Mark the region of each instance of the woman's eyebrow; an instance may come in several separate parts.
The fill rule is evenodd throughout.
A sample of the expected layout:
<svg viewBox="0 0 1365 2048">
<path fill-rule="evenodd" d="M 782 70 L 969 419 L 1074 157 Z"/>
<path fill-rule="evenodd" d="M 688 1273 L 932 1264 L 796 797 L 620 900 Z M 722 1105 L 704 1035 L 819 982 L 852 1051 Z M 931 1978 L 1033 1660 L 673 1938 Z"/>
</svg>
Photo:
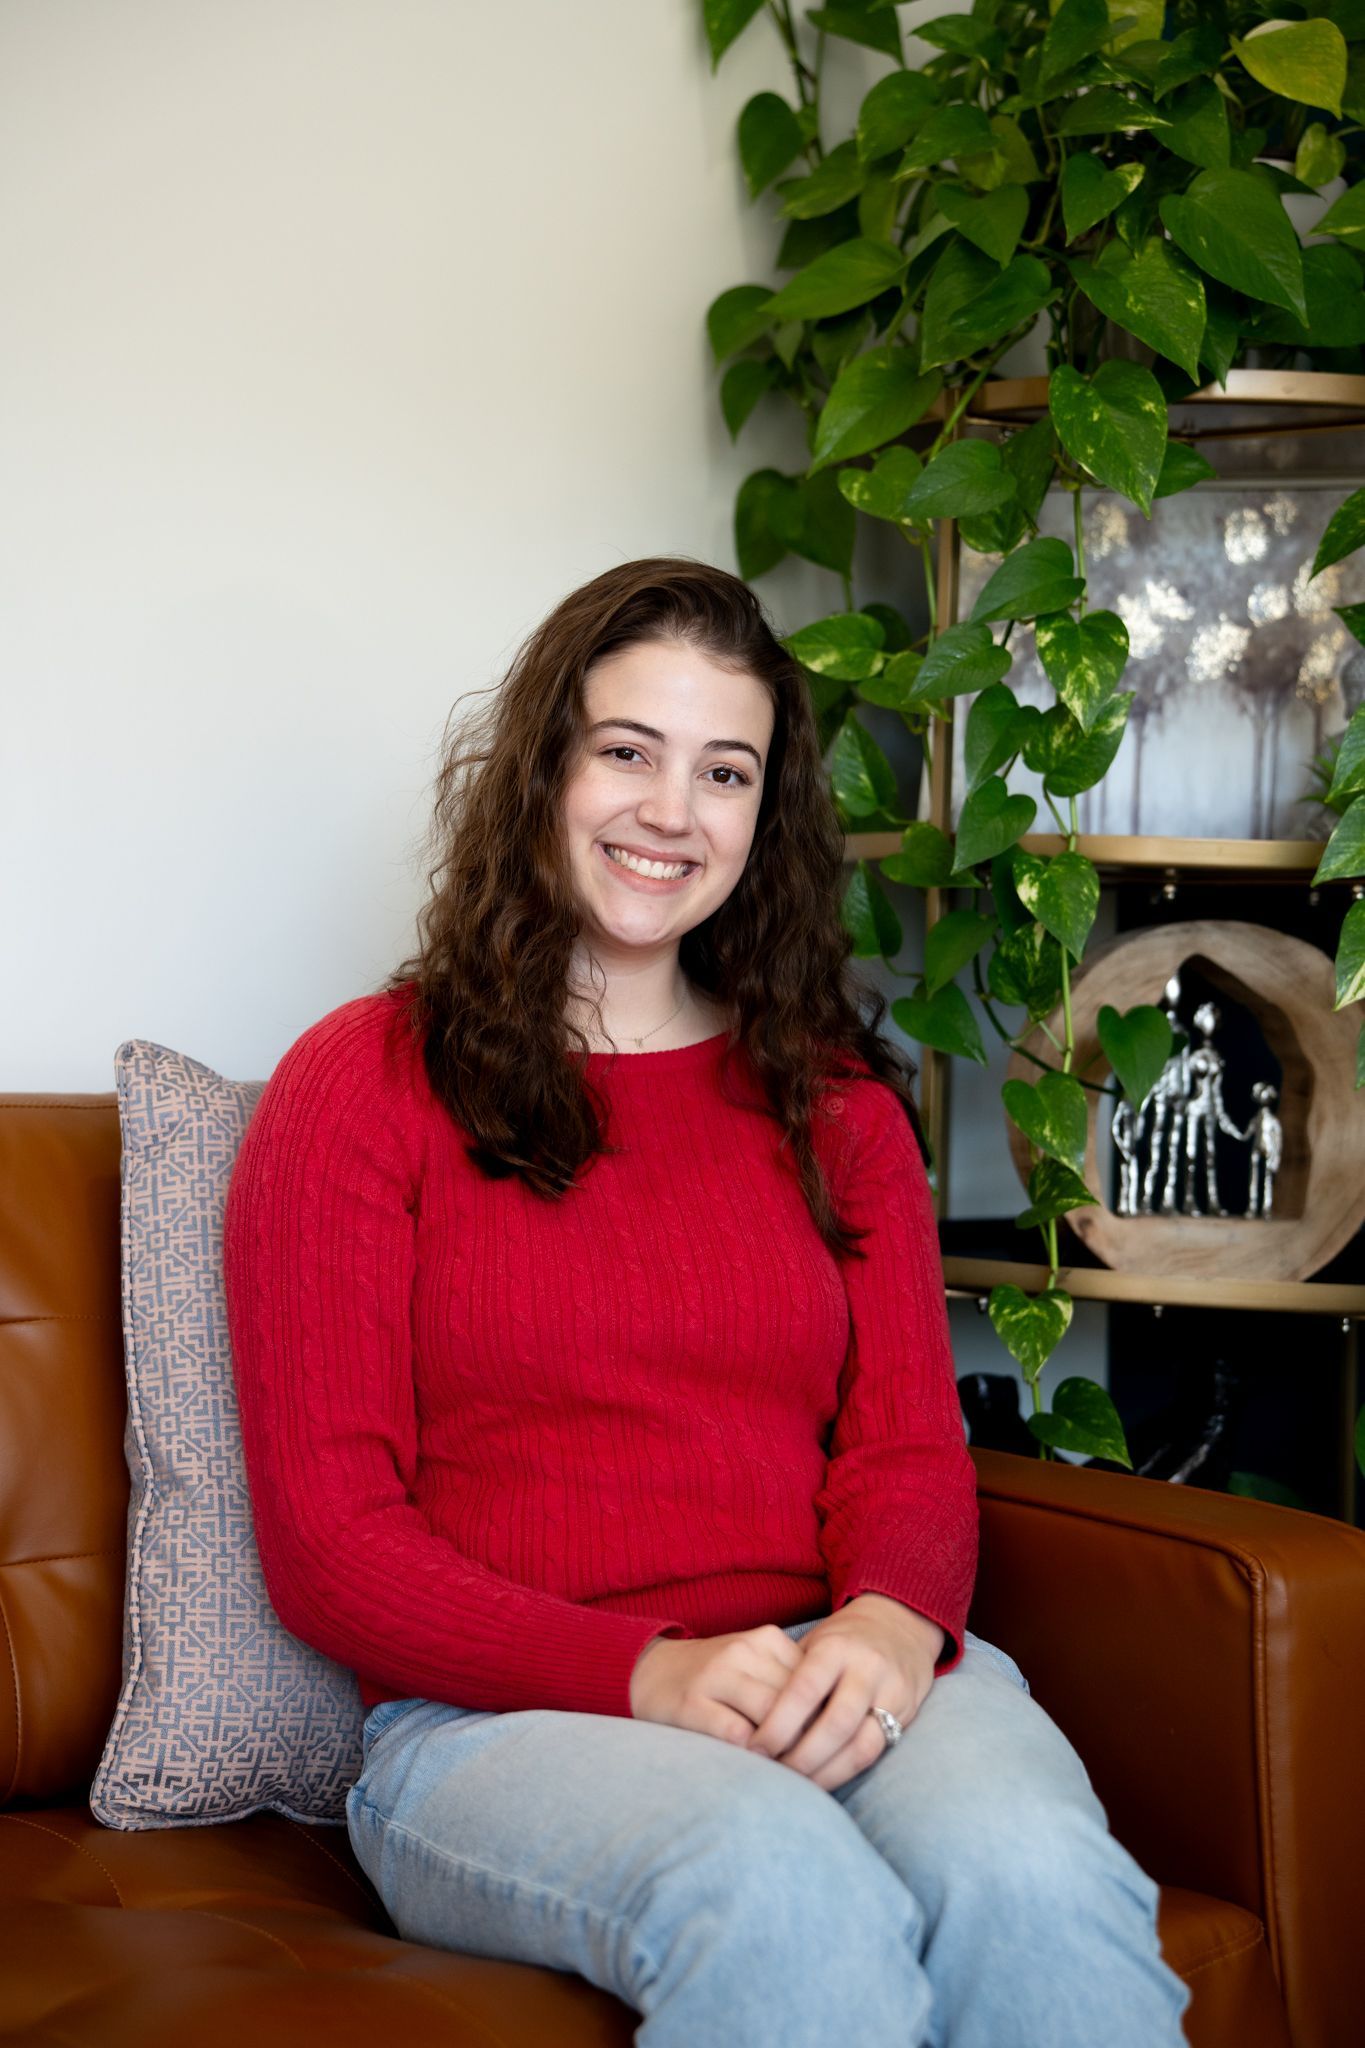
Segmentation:
<svg viewBox="0 0 1365 2048">
<path fill-rule="evenodd" d="M 627 729 L 662 744 L 667 744 L 666 736 L 659 730 L 630 719 L 611 718 L 597 721 L 590 726 L 589 731 L 595 733 L 607 727 Z M 703 750 L 735 750 L 748 752 L 761 769 L 762 763 L 759 753 L 751 744 L 740 739 L 713 739 L 704 744 Z"/>
</svg>

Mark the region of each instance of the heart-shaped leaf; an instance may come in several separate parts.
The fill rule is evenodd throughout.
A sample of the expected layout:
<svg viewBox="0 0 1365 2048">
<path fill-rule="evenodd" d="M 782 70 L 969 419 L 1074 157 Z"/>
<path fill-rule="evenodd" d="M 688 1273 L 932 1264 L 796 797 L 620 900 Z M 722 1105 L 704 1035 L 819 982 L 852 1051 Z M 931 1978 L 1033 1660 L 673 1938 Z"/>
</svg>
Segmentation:
<svg viewBox="0 0 1365 2048">
<path fill-rule="evenodd" d="M 1050 1015 L 1060 999 L 1062 954 L 1058 943 L 1036 922 L 1031 921 L 1010 934 L 997 948 L 989 962 L 987 980 L 990 994 L 1004 1004 L 1024 1007 L 1033 1022 Z"/>
<path fill-rule="evenodd" d="M 991 860 L 989 885 L 993 904 L 1005 938 L 1010 938 L 1022 928 L 1033 926 L 1034 922 L 1018 897 L 1013 880 L 1013 867 L 1016 860 L 1031 857 L 1024 855 L 1019 846 L 1005 851 Z"/>
<path fill-rule="evenodd" d="M 1101 483 L 1121 492 L 1148 517 L 1167 442 L 1168 405 L 1153 373 L 1137 364 L 1115 359 L 1104 362 L 1090 379 L 1063 363 L 1049 378 L 1049 408 L 1058 436 L 1068 453 Z"/>
<path fill-rule="evenodd" d="M 926 370 L 985 348 L 1035 316 L 1055 293 L 1048 267 L 1036 257 L 1018 255 L 1003 269 L 982 252 L 955 237 L 936 264 L 927 287 L 919 330 L 921 365 Z"/>
<path fill-rule="evenodd" d="M 803 142 L 800 126 L 789 104 L 775 93 L 763 92 L 750 99 L 741 111 L 738 124 L 738 141 L 741 160 L 751 198 L 755 198 L 780 175 L 801 151 Z"/>
<path fill-rule="evenodd" d="M 829 151 L 810 174 L 783 182 L 779 189 L 784 195 L 782 211 L 789 219 L 810 219 L 830 215 L 861 192 L 867 178 L 867 167 L 858 155 L 855 142 L 849 139 Z"/>
<path fill-rule="evenodd" d="M 854 819 L 894 809 L 898 796 L 894 773 L 877 743 L 853 715 L 849 714 L 842 723 L 836 736 L 830 760 L 830 775 L 835 796 L 844 814 Z"/>
<path fill-rule="evenodd" d="M 905 714 L 917 710 L 916 685 L 923 663 L 923 657 L 907 647 L 889 658 L 881 674 L 859 683 L 859 695 L 868 702 Z"/>
<path fill-rule="evenodd" d="M 995 776 L 988 779 L 965 800 L 958 824 L 954 873 L 961 872 L 991 858 L 1016 842 L 1030 827 L 1036 814 L 1036 802 L 1026 795 L 1011 795 L 1003 778 Z"/>
<path fill-rule="evenodd" d="M 1365 183 L 1357 182 L 1336 200 L 1317 224 L 1315 233 L 1330 233 L 1346 244 L 1356 247 L 1365 246 Z"/>
<path fill-rule="evenodd" d="M 995 930 L 995 919 L 969 910 L 954 910 L 939 918 L 926 932 L 924 950 L 924 975 L 926 992 L 932 997 L 975 957 Z"/>
<path fill-rule="evenodd" d="M 1334 1007 L 1339 1010 L 1352 1002 L 1365 999 L 1365 900 L 1354 902 L 1348 910 L 1342 926 L 1335 963 L 1336 987 Z"/>
<path fill-rule="evenodd" d="M 1313 883 L 1365 875 L 1365 796 L 1357 796 L 1351 803 L 1328 841 L 1321 861 L 1313 877 Z"/>
<path fill-rule="evenodd" d="M 923 702 L 938 702 L 948 697 L 975 692 L 1001 680 L 1013 662 L 1008 649 L 996 644 L 986 626 L 965 622 L 948 628 L 930 645 L 916 683 L 916 698 Z"/>
<path fill-rule="evenodd" d="M 1003 466 L 1000 447 L 989 440 L 961 440 L 949 444 L 927 464 L 909 492 L 906 516 L 921 523 L 940 518 L 954 518 L 990 511 L 1016 496 L 1015 480 Z"/>
<path fill-rule="evenodd" d="M 773 323 L 768 313 L 771 294 L 765 286 L 741 285 L 729 289 L 712 302 L 706 317 L 708 334 L 715 360 L 719 362 L 749 346 L 767 331 Z"/>
<path fill-rule="evenodd" d="M 857 124 L 857 142 L 860 155 L 868 162 L 902 150 L 916 127 L 937 105 L 938 91 L 934 82 L 921 73 L 897 69 L 875 84 L 862 101 Z"/>
<path fill-rule="evenodd" d="M 1065 541 L 1046 536 L 1030 541 L 1010 554 L 988 580 L 972 609 L 972 623 L 984 623 L 1001 619 L 1025 620 L 1067 608 L 1084 592 L 1084 580 L 1076 577 L 1073 553 Z"/>
<path fill-rule="evenodd" d="M 964 760 L 969 794 L 1011 759 L 1019 745 L 1020 705 L 1007 685 L 1000 683 L 982 690 L 975 698 L 968 714 L 964 739 Z"/>
<path fill-rule="evenodd" d="M 1115 210 L 1142 182 L 1145 167 L 1136 163 L 1124 164 L 1109 171 L 1095 155 L 1079 152 L 1067 158 L 1061 181 L 1061 197 L 1064 223 L 1068 241 L 1075 241 Z"/>
<path fill-rule="evenodd" d="M 736 437 L 758 402 L 773 386 L 780 373 L 775 361 L 743 358 L 730 366 L 722 380 L 720 397 L 723 416 L 732 439 Z"/>
<path fill-rule="evenodd" d="M 1365 294 L 1358 256 L 1347 248 L 1326 242 L 1303 250 L 1304 287 L 1308 311 L 1306 323 L 1281 308 L 1267 307 L 1243 322 L 1244 332 L 1257 344 L 1274 342 L 1305 349 L 1354 347 L 1365 338 Z"/>
<path fill-rule="evenodd" d="M 1203 22 L 1177 36 L 1167 45 L 1154 73 L 1153 90 L 1157 100 L 1193 78 L 1209 75 L 1218 68 L 1225 48 L 1224 38 L 1215 22 Z"/>
<path fill-rule="evenodd" d="M 1279 96 L 1316 108 L 1325 108 L 1340 117 L 1347 76 L 1348 48 L 1340 28 L 1330 19 L 1291 22 L 1269 21 L 1252 30 L 1246 38 L 1230 37 L 1231 44 L 1250 76 Z"/>
<path fill-rule="evenodd" d="M 740 576 L 750 582 L 765 573 L 783 559 L 787 551 L 786 543 L 774 529 L 774 514 L 779 504 L 794 488 L 792 481 L 773 469 L 765 469 L 750 475 L 742 484 L 737 494 L 734 515 L 734 541 Z"/>
<path fill-rule="evenodd" d="M 1226 169 L 1230 161 L 1230 129 L 1223 95 L 1214 81 L 1206 79 L 1191 83 L 1173 94 L 1163 108 L 1172 125 L 1162 132 L 1161 141 L 1176 155 L 1202 168 L 1218 170 Z"/>
<path fill-rule="evenodd" d="M 1057 125 L 1058 132 L 1065 135 L 1094 135 L 1141 130 L 1161 130 L 1167 125 L 1166 117 L 1155 106 L 1138 95 L 1126 93 L 1110 87 L 1100 87 L 1067 104 Z"/>
<path fill-rule="evenodd" d="M 1016 548 L 1030 527 L 1036 527 L 1038 513 L 1055 467 L 1055 437 L 1050 419 L 1045 415 L 1026 428 L 1011 435 L 1001 446 L 1003 466 L 1016 483 L 1016 495 L 992 512 L 959 519 L 959 532 L 964 545 L 979 552 L 1006 555 Z"/>
<path fill-rule="evenodd" d="M 985 115 L 979 108 L 960 103 L 953 103 L 939 108 L 924 121 L 912 138 L 898 168 L 898 175 L 905 177 L 916 175 L 944 161 L 990 150 L 994 139 Z"/>
<path fill-rule="evenodd" d="M 909 491 L 923 468 L 919 456 L 907 446 L 893 446 L 880 454 L 870 470 L 852 467 L 838 472 L 839 490 L 856 509 L 870 516 L 895 522 L 904 521 L 908 516 L 905 507 Z"/>
<path fill-rule="evenodd" d="M 714 71 L 725 51 L 761 7 L 764 0 L 703 0 L 703 19 Z"/>
<path fill-rule="evenodd" d="M 1009 262 L 1023 231 L 1028 211 L 1028 195 L 1023 185 L 1008 185 L 981 196 L 974 196 L 958 185 L 943 184 L 936 195 L 940 209 L 966 239 L 1002 266 Z"/>
<path fill-rule="evenodd" d="M 992 190 L 1009 183 L 1025 185 L 1039 181 L 1043 175 L 1028 141 L 1014 116 L 997 112 L 987 118 L 994 142 L 991 150 L 980 155 L 960 157 L 957 161 L 960 175 L 979 190 Z"/>
<path fill-rule="evenodd" d="M 821 319 L 844 313 L 865 304 L 902 278 L 907 261 L 895 245 L 856 237 L 822 252 L 767 302 L 767 321 Z"/>
<path fill-rule="evenodd" d="M 1093 305 L 1110 320 L 1186 370 L 1192 380 L 1198 381 L 1199 352 L 1206 322 L 1206 304 L 1203 283 L 1191 265 L 1161 237 L 1152 236 L 1133 254 L 1120 241 L 1111 242 L 1098 263 L 1073 259 L 1070 266 L 1074 280 Z"/>
<path fill-rule="evenodd" d="M 1042 776 L 1051 795 L 1070 798 L 1094 786 L 1105 775 L 1121 744 L 1134 692 L 1123 692 L 1102 705 L 1087 736 L 1066 706 L 1056 705 L 1024 728 L 1022 749 L 1026 766 Z"/>
<path fill-rule="evenodd" d="M 1218 475 L 1215 468 L 1198 450 L 1176 441 L 1168 441 L 1157 483 L 1153 493 L 1154 500 L 1177 494 Z"/>
<path fill-rule="evenodd" d="M 1099 1206 L 1097 1199 L 1077 1172 L 1068 1164 L 1049 1157 L 1040 1161 L 1030 1174 L 1028 1185 L 1029 1207 L 1014 1220 L 1018 1229 L 1039 1227 L 1083 1206 Z"/>
<path fill-rule="evenodd" d="M 903 947 L 903 932 L 894 909 L 866 862 L 860 859 L 856 864 L 844 896 L 841 908 L 842 922 L 853 938 L 853 954 L 861 958 L 884 957 L 894 959 Z"/>
<path fill-rule="evenodd" d="M 1015 884 L 1022 901 L 1038 921 L 1076 959 L 1081 958 L 1099 903 L 1099 878 L 1093 864 L 1077 852 L 1063 851 L 1044 863 L 1040 874 L 1022 873 L 1016 863 Z"/>
<path fill-rule="evenodd" d="M 1092 611 L 1076 621 L 1066 612 L 1039 618 L 1034 632 L 1038 654 L 1050 682 L 1084 732 L 1089 733 L 1102 706 L 1115 692 L 1129 657 L 1129 635 L 1121 618 L 1110 610 Z"/>
<path fill-rule="evenodd" d="M 901 851 L 880 861 L 881 872 L 889 881 L 925 889 L 943 887 L 952 875 L 953 849 L 951 841 L 936 827 L 924 821 L 915 821 L 904 831 Z"/>
<path fill-rule="evenodd" d="M 1043 1073 L 1035 1085 L 1019 1080 L 1006 1081 L 1002 1089 L 1003 1104 L 1012 1120 L 1037 1148 L 1053 1159 L 1078 1171 L 1083 1165 L 1087 1146 L 1088 1118 L 1085 1091 L 1076 1079 L 1060 1073 Z"/>
<path fill-rule="evenodd" d="M 866 452 L 898 436 L 923 416 L 942 388 L 940 375 L 920 375 L 912 351 L 904 346 L 890 345 L 872 349 L 855 359 L 840 373 L 817 420 L 812 458 L 813 470 Z"/>
<path fill-rule="evenodd" d="M 1164 1012 L 1152 1005 L 1139 1005 L 1122 1014 L 1107 1004 L 1098 1011 L 1097 1028 L 1101 1046 L 1126 1097 L 1138 1109 L 1146 1101 L 1172 1052 L 1173 1034 Z"/>
<path fill-rule="evenodd" d="M 884 630 L 878 621 L 863 612 L 849 612 L 828 617 L 810 624 L 788 638 L 785 644 L 803 665 L 817 674 L 840 680 L 859 681 L 878 672 L 883 665 Z"/>
<path fill-rule="evenodd" d="M 843 576 L 850 575 L 856 530 L 856 515 L 838 488 L 837 477 L 833 471 L 823 471 L 810 478 L 788 480 L 788 489 L 774 494 L 767 513 L 772 531 L 791 552 Z"/>
<path fill-rule="evenodd" d="M 1323 534 L 1315 555 L 1311 575 L 1315 576 L 1357 550 L 1365 541 L 1365 487 L 1352 493 L 1332 515 Z"/>
<path fill-rule="evenodd" d="M 1337 807 L 1348 796 L 1365 793 L 1365 704 L 1358 706 L 1341 737 L 1334 763 L 1332 783 L 1327 800 Z M 1365 608 L 1337 608 L 1342 615 L 1348 610 Z"/>
<path fill-rule="evenodd" d="M 1038 84 L 1044 88 L 1102 48 L 1113 33 L 1105 0 L 1061 0 L 1043 41 L 1038 71 Z"/>
<path fill-rule="evenodd" d="M 815 28 L 900 60 L 902 52 L 898 19 L 889 7 L 853 4 L 808 10 L 808 17 Z"/>
<path fill-rule="evenodd" d="M 1300 244 L 1281 199 L 1269 183 L 1250 171 L 1231 169 L 1203 171 L 1183 194 L 1168 195 L 1160 203 L 1160 218 L 1177 244 L 1207 275 L 1256 299 L 1283 306 L 1305 321 L 1307 315 Z"/>
<path fill-rule="evenodd" d="M 1027 1296 L 1018 1286 L 1007 1284 L 992 1289 L 988 1304 L 990 1319 L 999 1338 L 1030 1379 L 1035 1378 L 1070 1326 L 1073 1308 L 1071 1297 L 1060 1289 L 1053 1289 L 1034 1297 Z"/>
<path fill-rule="evenodd" d="M 1133 1469 L 1121 1421 L 1109 1393 L 1092 1381 L 1074 1375 L 1061 1381 L 1054 1392 L 1052 1411 L 1033 1414 L 1027 1418 L 1029 1428 L 1038 1440 L 1050 1447 L 1104 1459 Z"/>
<path fill-rule="evenodd" d="M 950 983 L 933 995 L 897 999 L 892 1005 L 893 1020 L 910 1037 L 920 1044 L 942 1051 L 969 1058 L 984 1066 L 986 1057 L 978 1023 L 965 996 L 955 983 Z"/>
</svg>

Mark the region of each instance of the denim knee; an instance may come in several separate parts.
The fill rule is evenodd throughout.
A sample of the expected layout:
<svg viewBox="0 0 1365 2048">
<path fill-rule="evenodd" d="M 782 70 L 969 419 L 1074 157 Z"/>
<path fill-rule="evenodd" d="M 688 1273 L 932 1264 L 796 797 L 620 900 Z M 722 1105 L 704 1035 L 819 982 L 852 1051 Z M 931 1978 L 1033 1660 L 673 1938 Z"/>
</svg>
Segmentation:
<svg viewBox="0 0 1365 2048">
<path fill-rule="evenodd" d="M 907 1943 L 907 1955 L 915 1955 L 924 1918 L 916 1899 L 828 1793 L 785 1765 L 755 1759 L 758 1768 L 727 1788 L 726 1798 L 698 1809 L 679 1830 L 669 1857 L 650 1874 L 644 1918 L 658 1922 L 681 1904 L 721 1912 L 738 1923 L 748 1920 L 769 1946 L 775 1926 L 783 1926 L 793 1941 L 814 1940 L 825 1948 L 841 1928 L 866 1930 L 869 1920 Z"/>
<path fill-rule="evenodd" d="M 1099 1800 L 1041 1800 L 997 1787 L 989 1809 L 977 1815 L 977 1824 L 960 1843 L 958 1862 L 977 1910 L 992 1897 L 1001 1903 L 1028 1900 L 1029 1911 L 1081 1926 L 1117 1906 L 1121 1913 L 1134 1907 L 1154 1925 L 1160 1889 L 1110 1832 Z"/>
</svg>

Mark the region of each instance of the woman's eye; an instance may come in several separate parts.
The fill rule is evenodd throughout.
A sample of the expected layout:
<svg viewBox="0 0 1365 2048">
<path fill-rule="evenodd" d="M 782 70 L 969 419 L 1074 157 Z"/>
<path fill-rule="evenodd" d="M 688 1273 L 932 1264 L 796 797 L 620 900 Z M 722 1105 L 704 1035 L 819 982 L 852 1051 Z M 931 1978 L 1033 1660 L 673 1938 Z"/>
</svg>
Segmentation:
<svg viewBox="0 0 1365 2048">
<path fill-rule="evenodd" d="M 723 775 L 731 779 L 716 786 L 727 789 L 751 786 L 751 777 L 729 764 L 718 764 L 708 773 Z M 641 758 L 637 749 L 625 742 L 602 751 L 604 758 L 619 758 L 626 756 Z"/>
</svg>

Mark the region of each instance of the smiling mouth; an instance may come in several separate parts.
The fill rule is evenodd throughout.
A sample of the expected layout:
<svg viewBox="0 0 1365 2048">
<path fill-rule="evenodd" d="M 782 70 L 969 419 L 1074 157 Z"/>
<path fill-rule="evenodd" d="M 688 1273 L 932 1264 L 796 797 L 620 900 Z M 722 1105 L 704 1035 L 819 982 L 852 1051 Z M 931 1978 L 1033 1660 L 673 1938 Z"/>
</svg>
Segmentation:
<svg viewBox="0 0 1365 2048">
<path fill-rule="evenodd" d="M 618 870 L 632 876 L 637 880 L 659 886 L 674 886 L 690 878 L 698 869 L 701 863 L 652 861 L 642 863 L 638 856 L 631 855 L 607 842 L 597 842 L 607 860 Z M 663 871 L 658 873 L 650 871 L 655 869 Z"/>
</svg>

